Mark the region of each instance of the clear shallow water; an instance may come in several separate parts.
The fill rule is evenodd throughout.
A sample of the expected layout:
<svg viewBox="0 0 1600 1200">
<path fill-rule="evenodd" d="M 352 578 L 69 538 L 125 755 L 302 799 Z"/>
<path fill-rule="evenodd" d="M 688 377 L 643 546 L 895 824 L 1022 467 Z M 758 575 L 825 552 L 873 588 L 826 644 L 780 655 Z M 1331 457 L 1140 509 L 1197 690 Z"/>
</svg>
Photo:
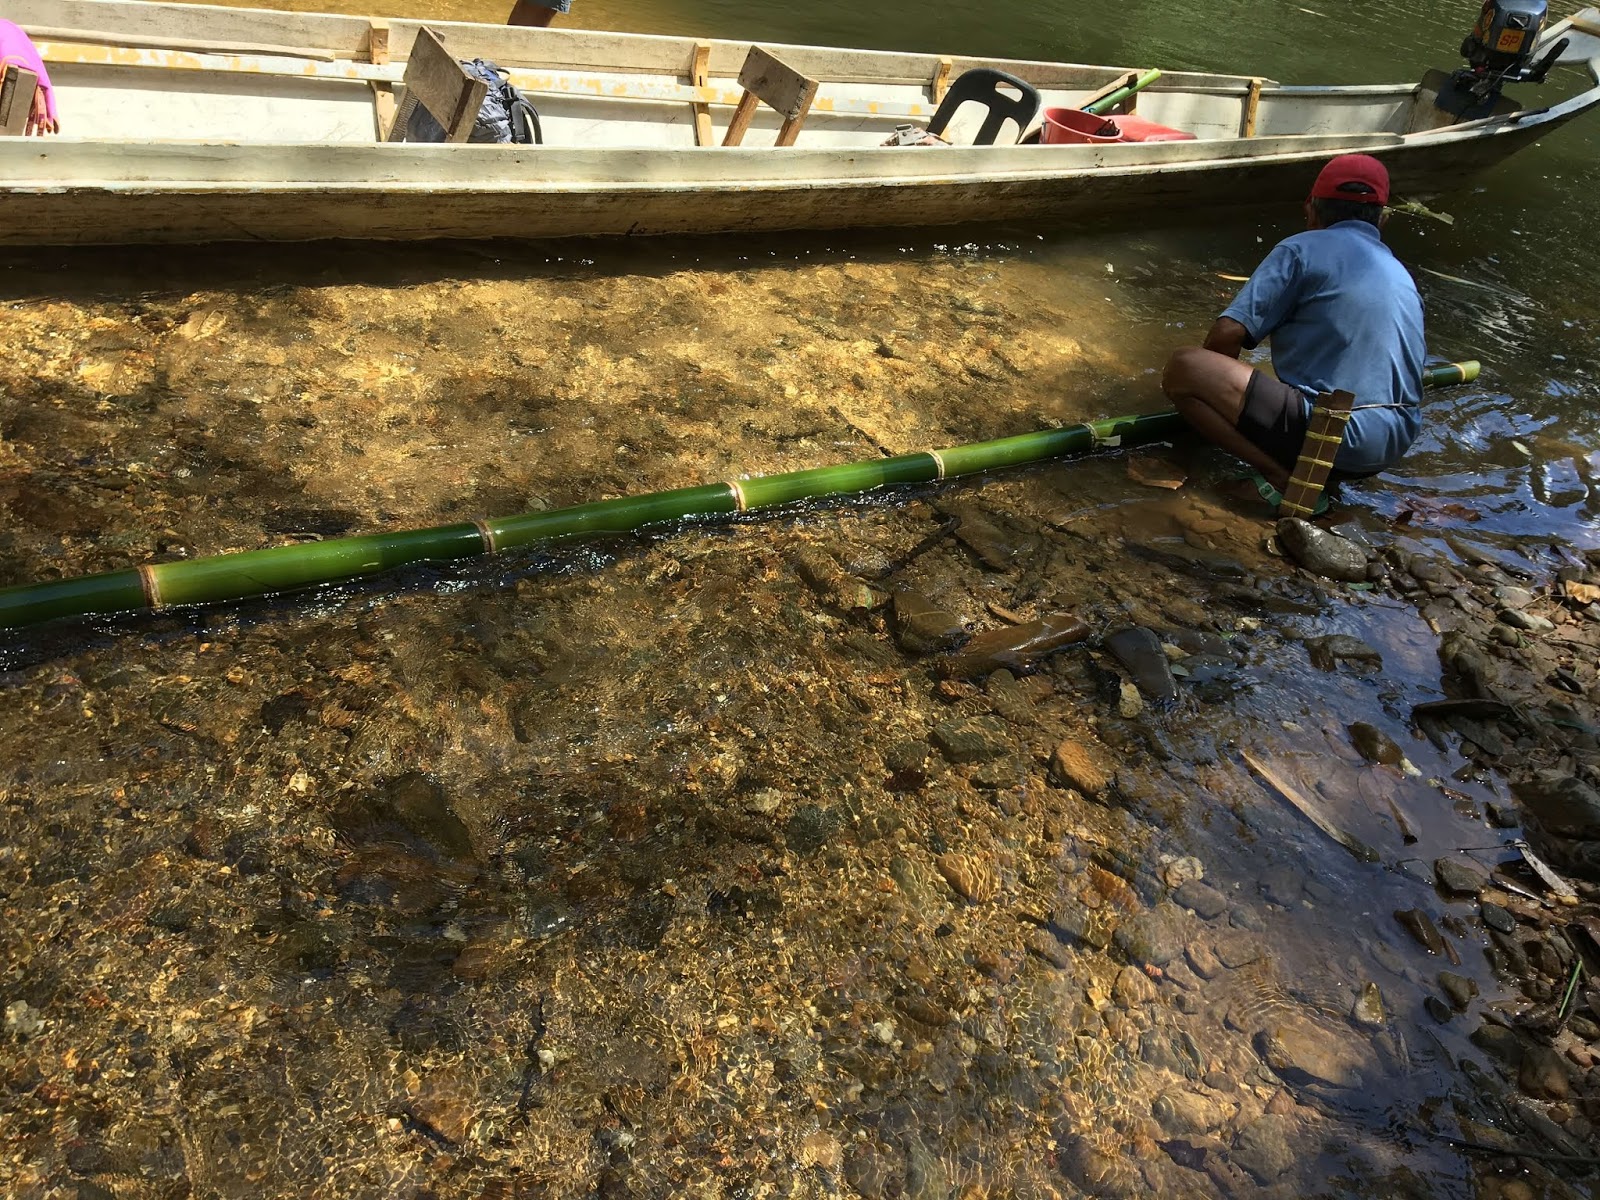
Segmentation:
<svg viewBox="0 0 1600 1200">
<path fill-rule="evenodd" d="M 1420 1008 L 1441 967 L 1394 924 L 1397 907 L 1433 911 L 1486 995 L 1499 998 L 1469 906 L 1444 902 L 1417 874 L 1443 853 L 1498 860 L 1483 809 L 1505 786 L 1410 730 L 1409 704 L 1440 694 L 1436 638 L 1414 608 L 1389 597 L 1306 590 L 1263 556 L 1261 512 L 1213 484 L 1221 465 L 1202 456 L 1177 494 L 1137 487 L 1118 454 L 963 487 L 478 564 L 228 610 L 31 633 L 0 646 L 0 867 L 10 1028 L 0 1122 L 13 1194 L 492 1196 L 1259 1194 L 1238 1139 L 1271 1115 L 1296 1161 L 1267 1194 L 1495 1196 L 1499 1181 L 1439 1141 L 1489 1102 L 1455 1067 L 1470 1021 L 1438 1026 Z M 5 262 L 0 350 L 0 581 L 582 500 L 927 447 L 1157 406 L 1154 375 L 1171 346 L 1195 339 L 1294 213 L 1272 219 L 1112 234 L 1019 228 L 726 242 L 32 254 Z M 1445 552 L 1445 534 L 1491 543 L 1535 570 L 1554 564 L 1550 541 L 1589 542 L 1594 355 L 1589 283 L 1593 131 L 1567 132 L 1445 203 L 1456 227 L 1396 225 L 1394 244 L 1421 271 L 1436 354 L 1485 359 L 1483 385 L 1434 394 L 1427 437 L 1401 471 L 1356 493 L 1350 519 L 1386 538 L 1409 512 L 1411 550 Z M 1135 5 L 1096 29 L 1065 5 L 988 12 L 578 5 L 614 27 L 1252 70 L 1298 81 L 1388 79 L 1447 62 L 1470 13 Z M 1172 710 L 1122 716 L 1114 666 L 1102 651 L 1069 650 L 1015 691 L 943 681 L 837 578 L 875 578 L 954 515 L 998 528 L 1005 566 L 948 537 L 894 574 L 976 628 L 1064 607 L 1102 630 L 1122 622 L 1214 632 Z M 1093 747 L 1116 773 L 1115 804 L 1094 803 L 1047 782 L 1046 760 L 1064 738 Z M 1331 844 L 1247 768 L 1241 749 L 1266 762 L 1380 855 L 1365 865 Z M 1155 956 L 1064 932 L 1083 913 L 1086 933 L 1160 916 L 1184 945 L 1153 977 L 1126 964 Z M 1356 633 L 1384 655 L 1382 673 L 1314 670 L 1304 637 Z M 948 720 L 998 721 L 994 758 L 949 764 L 930 740 Z M 1214 1170 L 1195 1169 L 1154 1114 L 1163 1095 L 1196 1107 L 1195 1137 L 1215 1137 Z M 1265 1065 L 1260 1039 L 1281 1027 L 1337 1082 L 1291 1082 Z M 1395 737 L 1421 774 L 1364 765 L 1345 727 L 1362 719 Z M 1195 857 L 1224 900 L 1215 917 L 1174 913 L 1166 893 Z M 1264 581 L 1278 607 L 1230 610 L 1217 588 L 1245 571 Z M 1388 1009 L 1376 1031 L 1346 1018 L 1369 981 Z M 1179 569 L 1184 548 L 1228 559 Z"/>
</svg>

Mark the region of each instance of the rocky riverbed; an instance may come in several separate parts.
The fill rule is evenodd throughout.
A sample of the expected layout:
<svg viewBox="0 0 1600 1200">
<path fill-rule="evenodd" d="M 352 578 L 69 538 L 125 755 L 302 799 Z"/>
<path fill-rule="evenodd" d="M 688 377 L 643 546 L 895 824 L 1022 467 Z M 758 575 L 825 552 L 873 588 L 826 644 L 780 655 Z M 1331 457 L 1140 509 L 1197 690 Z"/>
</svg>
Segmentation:
<svg viewBox="0 0 1600 1200">
<path fill-rule="evenodd" d="M 693 527 L 233 608 L 38 631 L 6 640 L 0 711 L 0 890 L 5 914 L 0 1179 L 10 1196 L 487 1196 L 1571 1196 L 1587 1194 L 1597 1103 L 1595 1045 L 1596 642 L 1600 574 L 1562 542 L 1478 536 L 1469 517 L 1371 483 L 1323 522 L 1365 566 L 1337 582 L 1295 564 L 1253 492 L 1238 495 L 1215 460 L 1149 449 L 716 527 Z M 12 306 L 0 422 L 4 578 L 397 525 L 859 457 L 1129 409 L 1127 348 L 1092 302 L 1103 282 L 992 276 L 978 258 L 637 276 L 500 267 L 454 283 L 347 278 L 337 257 L 284 288 L 149 290 Z"/>
</svg>

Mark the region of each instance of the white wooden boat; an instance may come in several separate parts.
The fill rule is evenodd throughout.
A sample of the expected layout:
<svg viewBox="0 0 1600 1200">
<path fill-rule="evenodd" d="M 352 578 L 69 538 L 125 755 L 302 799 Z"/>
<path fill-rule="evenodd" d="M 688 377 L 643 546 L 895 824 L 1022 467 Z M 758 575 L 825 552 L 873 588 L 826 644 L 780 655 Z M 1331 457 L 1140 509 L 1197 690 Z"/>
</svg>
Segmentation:
<svg viewBox="0 0 1600 1200">
<path fill-rule="evenodd" d="M 1302 198 L 1319 163 L 1336 152 L 1363 151 L 1385 159 L 1399 194 L 1423 198 L 1456 185 L 1600 102 L 1600 12 L 1591 8 L 1544 31 L 1543 45 L 1570 41 L 1542 95 L 1565 92 L 1555 103 L 1454 124 L 1432 104 L 1440 73 L 1424 84 L 1336 87 L 1282 86 L 1265 78 L 1169 73 L 1137 98 L 1140 116 L 1196 134 L 1194 141 L 1088 145 L 882 147 L 898 122 L 926 123 L 948 81 L 975 65 L 998 66 L 1036 85 L 1046 106 L 1074 107 L 1132 69 L 780 45 L 768 49 L 821 85 L 795 146 L 774 147 L 780 115 L 763 106 L 741 148 L 716 146 L 742 95 L 737 80 L 749 43 L 428 21 L 458 58 L 485 57 L 504 65 L 540 109 L 544 146 L 384 143 L 379 133 L 421 22 L 121 0 L 6 0 L 2 14 L 30 31 L 54 78 L 63 133 L 53 138 L 0 138 L 0 245 L 344 238 L 516 237 L 841 228 L 1027 219 L 1054 222 Z"/>
</svg>

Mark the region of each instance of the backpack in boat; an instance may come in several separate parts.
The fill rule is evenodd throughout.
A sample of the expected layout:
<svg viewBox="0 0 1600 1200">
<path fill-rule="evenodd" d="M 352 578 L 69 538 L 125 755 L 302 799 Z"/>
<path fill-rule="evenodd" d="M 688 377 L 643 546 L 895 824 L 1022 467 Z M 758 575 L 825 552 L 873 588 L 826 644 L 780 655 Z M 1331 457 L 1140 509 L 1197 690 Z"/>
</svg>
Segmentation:
<svg viewBox="0 0 1600 1200">
<path fill-rule="evenodd" d="M 524 94 L 509 83 L 506 71 L 491 61 L 478 58 L 460 63 L 465 71 L 488 84 L 488 90 L 478 112 L 468 141 L 472 143 L 501 143 L 542 144 L 542 131 L 536 110 Z M 445 142 L 445 131 L 425 109 L 418 105 L 413 112 L 407 128 L 406 140 L 412 142 Z"/>
</svg>

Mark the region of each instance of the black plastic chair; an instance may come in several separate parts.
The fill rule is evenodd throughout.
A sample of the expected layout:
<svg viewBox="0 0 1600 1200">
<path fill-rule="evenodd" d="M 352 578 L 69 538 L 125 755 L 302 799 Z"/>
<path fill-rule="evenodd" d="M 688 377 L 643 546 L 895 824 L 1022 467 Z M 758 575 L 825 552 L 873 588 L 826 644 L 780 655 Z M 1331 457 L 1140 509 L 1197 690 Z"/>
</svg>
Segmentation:
<svg viewBox="0 0 1600 1200">
<path fill-rule="evenodd" d="M 983 104 L 988 110 L 988 115 L 973 141 L 974 145 L 990 145 L 994 143 L 1006 118 L 1017 122 L 1019 140 L 1040 108 L 1040 96 L 1034 87 L 1013 75 L 991 68 L 974 68 L 963 73 L 950 87 L 929 123 L 928 133 L 941 136 L 961 104 L 971 101 Z M 1001 90 L 1002 84 L 1015 90 L 1019 95 L 1012 95 Z"/>
</svg>

